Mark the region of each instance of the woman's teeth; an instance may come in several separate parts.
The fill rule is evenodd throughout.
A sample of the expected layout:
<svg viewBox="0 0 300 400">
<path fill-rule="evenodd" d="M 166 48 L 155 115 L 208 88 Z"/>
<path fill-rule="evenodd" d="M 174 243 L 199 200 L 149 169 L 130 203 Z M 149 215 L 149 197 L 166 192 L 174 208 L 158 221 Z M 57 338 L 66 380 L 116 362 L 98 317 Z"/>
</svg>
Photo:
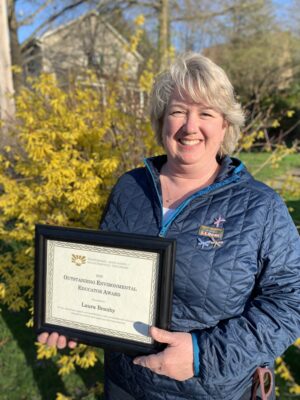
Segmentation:
<svg viewBox="0 0 300 400">
<path fill-rule="evenodd" d="M 197 144 L 201 142 L 201 140 L 199 139 L 193 140 L 181 139 L 179 140 L 181 144 L 189 146 L 192 146 Z"/>
</svg>

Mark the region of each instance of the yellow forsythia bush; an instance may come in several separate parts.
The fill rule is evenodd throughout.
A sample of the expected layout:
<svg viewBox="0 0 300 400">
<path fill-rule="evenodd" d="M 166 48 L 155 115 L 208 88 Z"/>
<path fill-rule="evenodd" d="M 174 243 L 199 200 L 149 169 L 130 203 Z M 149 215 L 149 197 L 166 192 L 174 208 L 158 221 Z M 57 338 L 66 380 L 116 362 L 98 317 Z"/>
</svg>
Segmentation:
<svg viewBox="0 0 300 400">
<path fill-rule="evenodd" d="M 122 98 L 122 83 L 107 85 L 105 104 L 103 100 L 103 93 L 99 91 L 93 76 L 66 91 L 58 87 L 53 75 L 44 75 L 31 82 L 31 88 L 24 88 L 16 99 L 17 107 L 17 120 L 14 130 L 13 144 L 5 147 L 0 156 L 0 240 L 3 244 L 0 259 L 1 296 L 10 309 L 17 311 L 31 305 L 33 277 L 33 239 L 35 224 L 40 223 L 97 228 L 100 216 L 110 191 L 118 175 L 141 162 L 144 155 L 156 150 L 148 119 L 142 116 L 137 117 L 128 110 L 123 109 Z"/>
<path fill-rule="evenodd" d="M 93 76 L 66 91 L 58 87 L 56 80 L 52 75 L 44 75 L 31 82 L 31 87 L 22 90 L 16 100 L 17 106 L 17 118 L 10 146 L 6 146 L 0 155 L 0 283 L 0 300 L 14 311 L 32 307 L 33 290 L 34 242 L 34 231 L 36 223 L 97 228 L 100 216 L 110 191 L 117 177 L 126 170 L 135 166 L 142 161 L 143 156 L 155 152 L 156 148 L 148 119 L 140 112 L 137 118 L 134 114 L 134 110 L 123 107 L 122 98 L 124 91 L 123 85 L 107 84 L 105 98 L 99 90 Z M 80 347 L 68 356 L 58 356 L 59 374 L 66 374 L 73 370 L 76 365 L 86 368 L 95 364 L 98 356 L 92 349 Z M 38 358 L 48 358 L 56 355 L 44 346 L 38 345 Z"/>
<path fill-rule="evenodd" d="M 155 154 L 158 150 L 151 129 L 149 120 L 137 96 L 142 94 L 145 103 L 152 78 L 152 64 L 150 61 L 141 75 L 138 83 L 129 82 L 127 74 L 128 66 L 122 66 L 119 77 L 103 86 L 92 73 L 88 73 L 84 78 L 78 79 L 67 87 L 60 87 L 54 76 L 48 73 L 29 81 L 27 86 L 22 89 L 16 98 L 16 119 L 14 124 L 6 133 L 10 144 L 0 150 L 0 301 L 13 311 L 18 311 L 25 308 L 33 312 L 34 232 L 36 223 L 78 227 L 97 228 L 101 214 L 113 185 L 120 174 L 140 164 L 144 156 Z M 38 345 L 37 357 L 41 359 L 55 357 L 61 374 L 69 373 L 77 365 L 85 369 L 97 362 L 97 353 L 87 346 L 79 346 L 67 356 L 57 354 L 45 346 Z M 31 319 L 26 326 L 33 326 Z M 128 100 L 130 92 L 133 101 Z"/>
</svg>

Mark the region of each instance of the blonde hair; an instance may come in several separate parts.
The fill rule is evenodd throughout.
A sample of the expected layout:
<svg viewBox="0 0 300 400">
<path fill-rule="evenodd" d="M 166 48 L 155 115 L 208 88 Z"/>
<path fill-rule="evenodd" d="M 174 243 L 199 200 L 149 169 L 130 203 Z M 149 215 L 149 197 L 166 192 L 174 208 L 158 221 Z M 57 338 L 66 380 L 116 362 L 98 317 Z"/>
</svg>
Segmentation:
<svg viewBox="0 0 300 400">
<path fill-rule="evenodd" d="M 221 156 L 232 153 L 237 143 L 240 133 L 240 128 L 243 126 L 245 117 L 240 104 L 235 99 L 233 87 L 223 69 L 207 58 L 197 53 L 190 52 L 178 57 L 168 69 L 157 76 L 153 86 L 150 98 L 150 115 L 152 127 L 156 135 L 158 143 L 162 145 L 162 131 L 164 115 L 171 96 L 176 87 L 180 94 L 186 93 L 197 103 L 203 102 L 217 111 L 222 114 L 227 123 L 224 139 L 218 154 Z"/>
</svg>

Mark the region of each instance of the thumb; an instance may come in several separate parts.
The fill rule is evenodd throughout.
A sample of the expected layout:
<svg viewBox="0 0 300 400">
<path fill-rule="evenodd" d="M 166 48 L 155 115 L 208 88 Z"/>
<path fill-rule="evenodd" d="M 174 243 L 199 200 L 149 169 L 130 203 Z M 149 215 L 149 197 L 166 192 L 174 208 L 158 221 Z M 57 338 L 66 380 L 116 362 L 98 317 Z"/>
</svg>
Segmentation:
<svg viewBox="0 0 300 400">
<path fill-rule="evenodd" d="M 150 329 L 150 333 L 153 339 L 160 343 L 173 344 L 176 339 L 174 336 L 174 333 L 173 333 L 169 331 L 165 330 L 155 327 L 152 326 Z"/>
</svg>

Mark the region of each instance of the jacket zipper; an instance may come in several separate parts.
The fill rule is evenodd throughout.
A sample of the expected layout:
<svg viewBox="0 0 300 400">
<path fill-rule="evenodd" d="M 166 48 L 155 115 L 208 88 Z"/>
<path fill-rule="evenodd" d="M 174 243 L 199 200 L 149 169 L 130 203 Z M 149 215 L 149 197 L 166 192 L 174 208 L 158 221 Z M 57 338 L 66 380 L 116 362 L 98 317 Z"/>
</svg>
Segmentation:
<svg viewBox="0 0 300 400">
<path fill-rule="evenodd" d="M 223 181 L 215 183 L 195 193 L 189 197 L 182 203 L 177 207 L 174 213 L 167 223 L 163 224 L 159 233 L 158 237 L 165 237 L 170 226 L 175 219 L 180 213 L 190 202 L 196 198 L 227 185 L 240 179 L 239 175 L 236 175 L 244 168 L 244 164 L 240 164 L 234 171 L 234 175 L 228 178 Z M 160 205 L 161 209 L 161 217 L 163 222 L 163 206 L 160 194 L 159 194 L 151 168 L 150 168 L 147 160 L 145 158 L 144 162 L 149 171 L 152 178 L 153 182 Z"/>
</svg>

